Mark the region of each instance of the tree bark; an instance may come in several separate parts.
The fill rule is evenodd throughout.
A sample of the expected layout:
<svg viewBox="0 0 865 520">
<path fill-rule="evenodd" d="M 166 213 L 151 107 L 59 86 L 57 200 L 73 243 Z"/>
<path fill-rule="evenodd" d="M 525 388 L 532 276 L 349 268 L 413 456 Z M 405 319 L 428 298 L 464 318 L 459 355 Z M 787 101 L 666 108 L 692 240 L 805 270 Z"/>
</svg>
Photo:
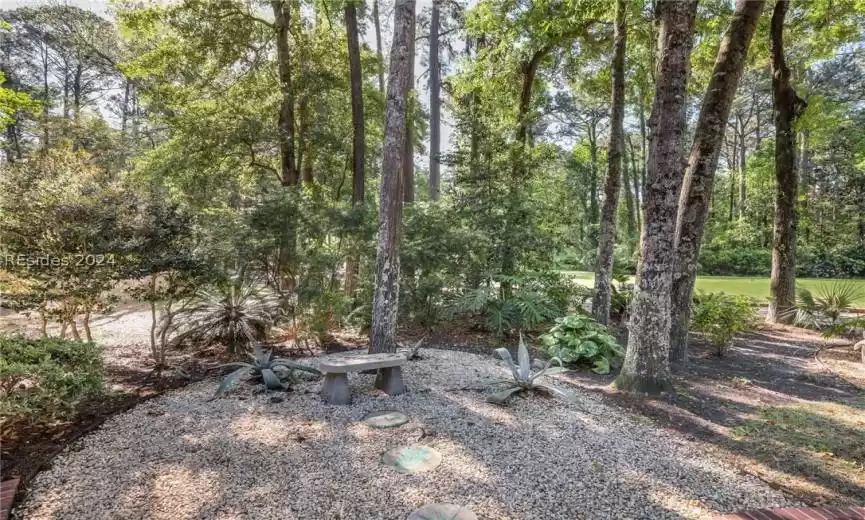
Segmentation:
<svg viewBox="0 0 865 520">
<path fill-rule="evenodd" d="M 679 202 L 674 248 L 677 261 L 673 280 L 671 306 L 670 360 L 677 364 L 685 364 L 687 356 L 687 335 L 691 312 L 691 302 L 696 276 L 696 266 L 713 190 L 713 184 L 721 146 L 735 93 L 744 68 L 750 42 L 755 32 L 765 0 L 737 0 L 736 9 L 730 27 L 721 44 L 700 113 Z"/>
<path fill-rule="evenodd" d="M 405 203 L 413 203 L 415 199 L 414 170 L 414 139 L 413 130 L 414 126 L 413 121 L 415 102 L 415 82 L 414 71 L 415 49 L 415 43 L 414 38 L 410 41 L 409 56 L 409 69 L 410 85 L 407 100 L 406 128 L 405 132 L 404 151 L 402 156 L 404 180 L 403 181 L 403 194 Z"/>
<path fill-rule="evenodd" d="M 597 178 L 598 174 L 597 141 L 597 121 L 593 118 L 588 128 L 588 135 L 590 150 L 590 190 L 589 213 L 589 225 L 593 226 L 597 225 L 599 218 L 598 195 Z M 596 238 L 597 236 L 594 231 L 590 234 Z"/>
<path fill-rule="evenodd" d="M 612 62 L 612 85 L 610 126 L 610 138 L 608 150 L 608 168 L 604 191 L 604 201 L 602 210 L 595 270 L 595 283 L 592 307 L 595 319 L 600 323 L 605 324 L 609 322 L 611 292 L 611 283 L 613 267 L 616 226 L 616 216 L 621 179 L 623 148 L 623 130 L 625 91 L 625 79 L 624 75 L 626 43 L 626 8 L 624 0 L 617 0 L 615 9 L 616 15 L 614 34 L 614 46 Z"/>
<path fill-rule="evenodd" d="M 282 185 L 287 186 L 294 186 L 298 184 L 298 176 L 295 161 L 294 138 L 294 97 L 291 81 L 291 57 L 289 45 L 290 5 L 284 0 L 272 0 L 271 5 L 274 16 L 274 27 L 276 34 L 276 43 L 280 89 L 282 96 L 278 121 Z"/>
<path fill-rule="evenodd" d="M 624 182 L 620 183 L 625 197 L 626 207 L 626 242 L 631 243 L 631 239 L 635 234 L 635 227 L 634 195 L 631 189 L 631 185 L 630 181 L 631 177 L 630 171 L 633 165 L 633 157 L 629 163 L 629 156 L 623 142 L 622 148 L 623 149 L 622 166 L 622 174 Z"/>
<path fill-rule="evenodd" d="M 352 206 L 356 208 L 363 205 L 365 194 L 365 135 L 364 112 L 362 85 L 362 75 L 356 6 L 353 2 L 347 1 L 345 7 L 346 32 L 348 44 L 349 74 L 351 97 L 353 133 L 352 163 L 353 167 L 352 198 Z M 353 297 L 356 289 L 359 272 L 359 260 L 358 255 L 351 253 L 346 263 L 345 284 L 346 294 Z"/>
<path fill-rule="evenodd" d="M 790 71 L 785 61 L 783 46 L 783 24 L 790 3 L 786 0 L 777 0 L 771 20 L 771 58 L 775 129 L 775 173 L 777 184 L 772 252 L 772 267 L 770 285 L 770 302 L 767 317 L 767 323 L 792 322 L 795 302 L 796 227 L 797 223 L 796 201 L 798 192 L 798 183 L 795 159 L 795 132 L 792 126 L 806 104 L 796 93 L 791 84 Z"/>
<path fill-rule="evenodd" d="M 744 219 L 744 215 L 746 203 L 747 180 L 746 173 L 747 169 L 746 162 L 746 156 L 747 150 L 745 144 L 745 122 L 742 118 L 737 116 L 739 139 L 739 168 L 738 170 L 739 178 L 737 212 L 740 220 Z"/>
<path fill-rule="evenodd" d="M 362 85 L 363 80 L 362 75 L 356 7 L 353 1 L 347 1 L 345 7 L 345 17 L 349 64 L 349 74 L 351 97 L 353 134 L 352 162 L 353 166 L 352 202 L 353 206 L 361 205 L 364 200 L 365 176 L 364 168 L 365 164 L 365 133 Z"/>
<path fill-rule="evenodd" d="M 370 353 L 396 351 L 396 335 L 398 308 L 400 261 L 399 256 L 402 221 L 402 185 L 404 177 L 403 156 L 405 149 L 409 93 L 413 80 L 411 72 L 412 51 L 415 35 L 415 0 L 396 0 L 394 16 L 394 32 L 385 109 L 385 131 L 383 149 L 382 178 L 380 194 L 380 209 L 376 269 L 370 338 Z"/>
<path fill-rule="evenodd" d="M 634 201 L 637 232 L 640 233 L 642 227 L 641 218 L 642 211 L 640 187 L 640 177 L 639 170 L 637 166 L 635 149 L 630 138 L 628 139 L 631 162 L 631 170 L 634 194 Z"/>
<path fill-rule="evenodd" d="M 383 96 L 385 92 L 384 69 L 384 60 L 382 46 L 381 27 L 379 15 L 379 4 L 378 0 L 373 0 L 372 11 L 372 15 L 374 24 L 376 48 L 376 51 L 378 59 L 378 77 L 379 91 Z"/>
<path fill-rule="evenodd" d="M 684 175 L 684 163 L 682 155 L 682 139 L 686 129 L 686 105 L 687 85 L 690 72 L 689 58 L 693 45 L 697 0 L 658 0 L 657 7 L 660 24 L 656 89 L 650 122 L 652 129 L 649 151 L 647 179 L 644 195 L 644 224 L 645 236 L 641 241 L 641 261 L 632 302 L 628 344 L 623 367 L 615 382 L 616 387 L 625 391 L 658 394 L 672 389 L 668 360 L 670 325 L 670 306 L 675 254 L 674 249 L 677 203 Z"/>
<path fill-rule="evenodd" d="M 441 102 L 440 97 L 441 82 L 440 75 L 439 50 L 439 8 L 437 0 L 433 0 L 432 7 L 430 31 L 430 56 L 429 60 L 430 74 L 430 142 L 429 177 L 429 199 L 435 201 L 439 200 L 440 192 L 440 106 Z"/>
</svg>

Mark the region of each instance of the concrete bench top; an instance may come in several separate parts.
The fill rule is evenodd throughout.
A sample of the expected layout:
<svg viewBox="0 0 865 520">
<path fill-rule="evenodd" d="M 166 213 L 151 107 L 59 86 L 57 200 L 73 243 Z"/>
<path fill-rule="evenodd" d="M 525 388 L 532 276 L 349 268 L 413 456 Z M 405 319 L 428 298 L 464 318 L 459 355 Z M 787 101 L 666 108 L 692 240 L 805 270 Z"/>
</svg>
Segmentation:
<svg viewBox="0 0 865 520">
<path fill-rule="evenodd" d="M 407 363 L 407 358 L 405 354 L 378 353 L 380 354 L 354 355 L 356 356 L 336 355 L 328 356 L 320 361 L 319 368 L 322 372 L 329 373 L 341 373 L 399 366 Z"/>
</svg>

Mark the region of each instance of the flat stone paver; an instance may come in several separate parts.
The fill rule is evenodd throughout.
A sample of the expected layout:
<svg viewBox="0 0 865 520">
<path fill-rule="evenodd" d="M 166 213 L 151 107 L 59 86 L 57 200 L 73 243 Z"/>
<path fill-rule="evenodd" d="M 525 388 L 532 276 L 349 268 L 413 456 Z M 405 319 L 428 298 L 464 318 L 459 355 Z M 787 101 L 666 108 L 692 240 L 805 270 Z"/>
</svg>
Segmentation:
<svg viewBox="0 0 865 520">
<path fill-rule="evenodd" d="M 406 520 L 478 520 L 478 518 L 472 511 L 465 507 L 453 504 L 435 503 L 437 504 L 430 504 L 411 513 Z"/>
<path fill-rule="evenodd" d="M 442 457 L 440 453 L 431 447 L 422 445 L 414 445 L 412 446 L 401 446 L 388 451 L 383 455 L 382 460 L 385 465 L 391 466 L 398 472 L 406 474 L 413 474 L 433 470 L 442 462 Z"/>
</svg>

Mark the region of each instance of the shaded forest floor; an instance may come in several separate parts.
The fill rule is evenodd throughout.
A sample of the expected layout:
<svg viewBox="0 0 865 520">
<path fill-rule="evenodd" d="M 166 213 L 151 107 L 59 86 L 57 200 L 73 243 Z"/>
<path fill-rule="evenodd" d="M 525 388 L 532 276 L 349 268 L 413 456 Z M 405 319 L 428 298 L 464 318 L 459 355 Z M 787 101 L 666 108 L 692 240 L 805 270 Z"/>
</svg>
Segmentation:
<svg viewBox="0 0 865 520">
<path fill-rule="evenodd" d="M 611 391 L 609 385 L 613 377 L 580 372 L 571 376 L 581 386 L 603 393 L 618 404 L 654 419 L 659 427 L 672 429 L 712 445 L 717 455 L 733 462 L 741 471 L 752 474 L 812 505 L 857 505 L 865 503 L 865 368 L 847 342 L 829 341 L 812 332 L 790 327 L 766 327 L 737 337 L 733 348 L 722 358 L 717 356 L 715 349 L 693 338 L 690 365 L 675 376 L 676 396 L 662 400 L 636 398 Z"/>
</svg>

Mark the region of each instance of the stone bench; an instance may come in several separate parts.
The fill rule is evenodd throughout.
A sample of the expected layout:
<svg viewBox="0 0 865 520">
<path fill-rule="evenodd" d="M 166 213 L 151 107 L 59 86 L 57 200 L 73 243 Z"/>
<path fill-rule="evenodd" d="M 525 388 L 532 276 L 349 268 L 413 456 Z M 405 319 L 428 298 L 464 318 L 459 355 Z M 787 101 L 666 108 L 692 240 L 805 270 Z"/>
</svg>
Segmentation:
<svg viewBox="0 0 865 520">
<path fill-rule="evenodd" d="M 375 354 L 347 356 L 343 355 L 336 355 L 328 356 L 320 361 L 319 368 L 325 375 L 321 394 L 326 403 L 340 405 L 350 404 L 351 396 L 347 376 L 348 372 L 359 372 L 369 370 L 378 370 L 375 382 L 375 387 L 390 395 L 402 394 L 405 390 L 401 366 L 407 362 L 407 357 L 403 354 L 379 353 Z"/>
</svg>

